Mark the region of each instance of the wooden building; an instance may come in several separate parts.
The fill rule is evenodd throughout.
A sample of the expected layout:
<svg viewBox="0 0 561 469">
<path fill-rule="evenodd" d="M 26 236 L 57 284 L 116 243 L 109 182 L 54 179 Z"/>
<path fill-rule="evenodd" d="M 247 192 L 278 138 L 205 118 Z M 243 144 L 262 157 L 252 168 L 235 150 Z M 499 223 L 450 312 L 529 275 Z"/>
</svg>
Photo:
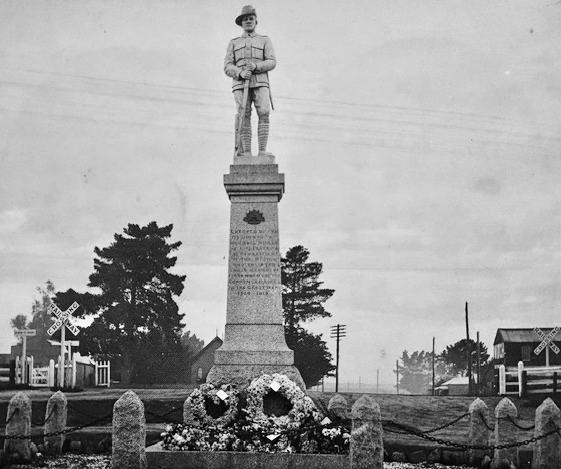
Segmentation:
<svg viewBox="0 0 561 469">
<path fill-rule="evenodd" d="M 557 354 L 548 346 L 543 349 L 539 354 L 535 354 L 535 349 L 539 346 L 542 340 L 538 334 L 531 328 L 513 328 L 511 329 L 501 328 L 497 330 L 494 342 L 494 362 L 496 367 L 502 364 L 508 369 L 513 368 L 517 368 L 519 361 L 523 361 L 524 367 L 530 367 L 561 366 L 561 353 Z M 553 342 L 557 347 L 561 348 L 561 330 L 553 337 Z M 548 334 L 553 328 L 540 328 L 543 333 Z"/>
</svg>

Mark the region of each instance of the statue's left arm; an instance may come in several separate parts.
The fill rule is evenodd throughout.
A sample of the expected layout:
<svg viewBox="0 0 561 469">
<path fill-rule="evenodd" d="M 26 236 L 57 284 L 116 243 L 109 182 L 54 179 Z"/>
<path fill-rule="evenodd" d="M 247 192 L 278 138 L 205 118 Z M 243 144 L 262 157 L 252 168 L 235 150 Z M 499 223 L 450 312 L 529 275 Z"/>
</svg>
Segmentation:
<svg viewBox="0 0 561 469">
<path fill-rule="evenodd" d="M 264 41 L 264 53 L 263 61 L 257 63 L 254 73 L 264 73 L 270 71 L 274 69 L 276 65 L 276 59 L 272 43 L 268 36 L 263 37 Z"/>
</svg>

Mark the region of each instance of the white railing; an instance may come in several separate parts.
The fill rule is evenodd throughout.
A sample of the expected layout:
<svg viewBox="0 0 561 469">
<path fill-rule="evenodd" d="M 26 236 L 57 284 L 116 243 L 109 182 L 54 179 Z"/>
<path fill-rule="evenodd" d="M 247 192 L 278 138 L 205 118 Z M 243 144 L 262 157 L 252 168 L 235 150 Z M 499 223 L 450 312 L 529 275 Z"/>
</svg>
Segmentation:
<svg viewBox="0 0 561 469">
<path fill-rule="evenodd" d="M 537 367 L 525 367 L 523 362 L 519 360 L 517 368 L 509 367 L 507 370 L 504 365 L 499 365 L 499 395 L 517 395 L 521 397 L 529 393 L 541 394 L 552 393 L 561 393 L 561 366 Z"/>
<path fill-rule="evenodd" d="M 110 361 L 95 361 L 95 386 L 103 386 L 110 387 Z"/>
</svg>

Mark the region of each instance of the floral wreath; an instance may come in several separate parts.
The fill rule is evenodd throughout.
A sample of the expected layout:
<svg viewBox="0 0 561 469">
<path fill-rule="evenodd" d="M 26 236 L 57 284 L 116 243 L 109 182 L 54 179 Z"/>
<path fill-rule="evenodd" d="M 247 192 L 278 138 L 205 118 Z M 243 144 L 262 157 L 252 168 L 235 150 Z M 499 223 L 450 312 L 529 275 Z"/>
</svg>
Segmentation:
<svg viewBox="0 0 561 469">
<path fill-rule="evenodd" d="M 199 422 L 206 425 L 227 425 L 235 420 L 237 416 L 237 408 L 239 400 L 238 391 L 229 385 L 224 385 L 218 388 L 208 383 L 204 383 L 194 390 L 185 401 L 185 405 L 190 407 L 193 417 Z M 227 410 L 219 417 L 215 418 L 208 414 L 206 407 L 206 401 L 207 399 L 218 405 L 223 403 L 227 406 Z"/>
<path fill-rule="evenodd" d="M 317 422 L 321 420 L 321 416 L 311 398 L 304 393 L 296 383 L 291 380 L 285 375 L 275 373 L 272 375 L 265 374 L 253 380 L 246 390 L 247 398 L 247 405 L 244 411 L 247 415 L 248 419 L 254 422 L 266 425 L 268 424 L 280 428 L 299 428 L 306 420 L 311 418 Z M 268 416 L 264 413 L 263 404 L 264 397 L 271 390 L 275 391 L 288 400 L 291 404 L 292 408 L 287 415 L 279 416 Z"/>
</svg>

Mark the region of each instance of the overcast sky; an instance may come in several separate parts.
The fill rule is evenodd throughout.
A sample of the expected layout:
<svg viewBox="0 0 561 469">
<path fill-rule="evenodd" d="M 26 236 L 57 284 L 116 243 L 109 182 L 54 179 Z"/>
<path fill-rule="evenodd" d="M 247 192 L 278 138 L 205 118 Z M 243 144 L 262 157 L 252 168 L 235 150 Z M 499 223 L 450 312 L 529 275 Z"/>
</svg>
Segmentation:
<svg viewBox="0 0 561 469">
<path fill-rule="evenodd" d="M 429 349 L 434 335 L 438 350 L 464 336 L 463 302 L 470 301 L 471 326 L 490 347 L 497 327 L 561 326 L 561 1 L 364 0 L 356 2 L 273 0 L 256 3 L 259 32 L 270 36 L 277 54 L 277 67 L 270 75 L 276 109 L 271 116 L 270 148 L 286 178 L 286 193 L 279 206 L 281 250 L 302 243 L 324 267 L 324 285 L 337 291 L 327 305 L 334 317 L 314 322 L 312 330 L 325 333 L 336 322 L 347 324 L 348 335 L 341 347 L 341 380 L 374 382 L 378 367 L 383 381 L 393 381 L 391 368 L 402 350 Z M 178 300 L 188 328 L 207 341 L 224 329 L 228 248 L 229 203 L 221 181 L 232 160 L 234 103 L 222 66 L 228 40 L 241 34 L 234 21 L 244 4 L 237 1 L 4 1 L 0 3 L 0 352 L 7 352 L 14 341 L 8 320 L 18 313 L 29 313 L 36 288 L 50 278 L 59 290 L 85 290 L 93 265 L 93 246 L 104 247 L 129 223 L 174 223 L 173 239 L 183 241 L 176 271 L 187 275 L 186 289 Z"/>
</svg>

